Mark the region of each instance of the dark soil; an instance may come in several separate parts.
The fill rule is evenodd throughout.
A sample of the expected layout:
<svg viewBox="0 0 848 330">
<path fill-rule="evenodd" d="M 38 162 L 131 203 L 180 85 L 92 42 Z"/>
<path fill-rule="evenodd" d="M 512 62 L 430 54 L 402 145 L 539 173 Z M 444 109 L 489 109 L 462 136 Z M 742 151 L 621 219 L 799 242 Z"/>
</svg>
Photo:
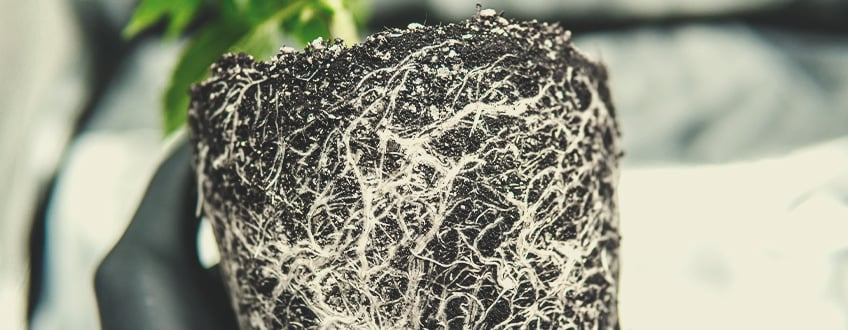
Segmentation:
<svg viewBox="0 0 848 330">
<path fill-rule="evenodd" d="M 315 42 L 302 53 L 286 48 L 268 63 L 243 55 L 226 55 L 212 68 L 213 77 L 193 88 L 189 119 L 203 213 L 213 224 L 222 254 L 222 265 L 243 328 L 470 328 L 617 329 L 618 219 L 615 191 L 620 150 L 605 68 L 578 52 L 570 43 L 570 33 L 556 25 L 536 22 L 514 22 L 484 10 L 479 16 L 457 24 L 429 27 L 419 25 L 377 33 L 353 47 Z"/>
</svg>

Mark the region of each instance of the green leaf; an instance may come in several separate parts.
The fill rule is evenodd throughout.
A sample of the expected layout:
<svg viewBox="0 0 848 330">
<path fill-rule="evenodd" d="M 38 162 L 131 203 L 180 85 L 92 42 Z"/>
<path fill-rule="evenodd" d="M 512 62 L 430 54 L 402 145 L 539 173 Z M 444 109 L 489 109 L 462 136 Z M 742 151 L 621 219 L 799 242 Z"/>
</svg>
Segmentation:
<svg viewBox="0 0 848 330">
<path fill-rule="evenodd" d="M 241 11 L 243 0 L 215 0 L 215 7 L 218 11 L 219 15 L 219 19 L 230 22 L 234 22 L 241 21 Z"/>
<path fill-rule="evenodd" d="M 319 37 L 327 39 L 331 39 L 331 35 L 329 30 L 328 23 L 330 14 L 325 10 L 313 7 L 306 7 L 301 11 L 299 15 L 290 20 L 285 23 L 285 29 L 289 35 L 302 44 L 306 44 Z"/>
<path fill-rule="evenodd" d="M 285 18 L 280 16 L 291 15 L 297 9 L 302 8 L 306 1 L 302 0 L 290 0 L 286 1 L 280 0 L 246 0 L 246 6 L 243 10 L 242 14 L 245 20 L 251 25 L 258 25 L 266 23 L 270 17 Z M 286 13 L 281 14 L 284 10 Z"/>
<path fill-rule="evenodd" d="M 349 43 L 357 42 L 357 15 L 349 7 L 350 3 L 362 1 L 354 0 L 215 0 L 218 16 L 216 20 L 204 26 L 193 38 L 183 52 L 173 73 L 163 101 L 163 118 L 166 136 L 185 125 L 189 103 L 188 91 L 191 85 L 208 76 L 208 68 L 226 51 L 247 53 L 259 59 L 265 59 L 274 54 L 282 42 L 284 34 L 305 45 L 316 38 L 342 37 Z M 203 0 L 188 0 L 198 5 L 175 4 L 165 0 L 144 0 L 124 33 L 135 34 L 167 15 L 171 17 L 169 33 L 179 34 L 195 14 Z"/>
<path fill-rule="evenodd" d="M 284 35 L 282 27 L 285 21 L 292 19 L 305 4 L 303 1 L 290 2 L 289 6 L 278 9 L 276 13 L 272 16 L 268 17 L 262 22 L 253 27 L 249 33 L 243 37 L 229 49 L 232 52 L 243 52 L 251 55 L 258 59 L 266 59 L 275 54 L 279 48 L 284 39 Z"/>
<path fill-rule="evenodd" d="M 247 29 L 243 25 L 225 23 L 221 21 L 215 21 L 208 26 L 188 44 L 182 54 L 174 71 L 169 85 L 166 90 L 164 101 L 163 114 L 165 133 L 167 135 L 179 129 L 186 122 L 189 103 L 189 97 L 188 92 L 191 85 L 207 77 L 209 73 L 208 69 L 216 60 L 245 34 Z"/>
<path fill-rule="evenodd" d="M 258 26 L 252 30 L 246 35 L 241 38 L 232 46 L 228 50 L 235 53 L 242 52 L 250 55 L 257 59 L 265 60 L 275 54 L 284 36 L 278 22 L 270 22 Z"/>
<path fill-rule="evenodd" d="M 143 0 L 136 9 L 129 23 L 124 29 L 122 33 L 125 38 L 131 38 L 149 27 L 157 23 L 167 15 L 170 19 L 167 30 L 166 35 L 170 37 L 177 37 L 191 21 L 199 10 L 203 3 L 203 0 L 184 0 L 180 1 L 168 0 Z"/>
</svg>

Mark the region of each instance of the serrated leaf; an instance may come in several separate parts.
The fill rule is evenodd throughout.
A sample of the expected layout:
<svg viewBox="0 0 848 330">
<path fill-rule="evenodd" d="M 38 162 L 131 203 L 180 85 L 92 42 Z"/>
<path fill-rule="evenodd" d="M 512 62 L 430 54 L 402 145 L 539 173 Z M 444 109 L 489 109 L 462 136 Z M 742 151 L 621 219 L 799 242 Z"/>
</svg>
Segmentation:
<svg viewBox="0 0 848 330">
<path fill-rule="evenodd" d="M 165 17 L 169 17 L 169 22 L 166 35 L 170 37 L 177 37 L 191 21 L 199 10 L 203 3 L 203 0 L 184 0 L 180 1 L 164 0 L 143 0 L 136 9 L 130 21 L 124 29 L 122 33 L 125 38 L 131 38 L 149 27 L 157 23 Z"/>
<path fill-rule="evenodd" d="M 163 120 L 166 135 L 174 132 L 184 125 L 186 121 L 189 102 L 189 97 L 188 93 L 190 86 L 208 76 L 208 68 L 226 51 L 244 35 L 247 29 L 240 25 L 228 24 L 218 21 L 209 25 L 187 45 L 180 58 L 174 71 L 169 85 L 166 90 L 163 107 Z"/>
</svg>

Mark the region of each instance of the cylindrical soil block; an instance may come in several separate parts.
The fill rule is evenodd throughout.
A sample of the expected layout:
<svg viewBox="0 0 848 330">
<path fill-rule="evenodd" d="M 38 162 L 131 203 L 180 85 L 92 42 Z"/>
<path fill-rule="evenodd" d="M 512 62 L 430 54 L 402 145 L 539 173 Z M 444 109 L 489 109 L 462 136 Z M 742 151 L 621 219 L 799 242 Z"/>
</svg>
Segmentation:
<svg viewBox="0 0 848 330">
<path fill-rule="evenodd" d="M 189 120 L 203 214 L 212 223 L 222 256 L 221 265 L 242 329 L 322 328 L 343 329 L 452 328 L 617 329 L 618 230 L 616 199 L 619 137 L 603 65 L 588 59 L 571 45 L 569 32 L 556 25 L 534 22 L 514 22 L 484 10 L 479 16 L 460 23 L 431 27 L 417 25 L 378 33 L 351 47 L 314 42 L 302 53 L 284 49 L 268 63 L 243 55 L 225 55 L 212 69 L 214 76 L 193 88 Z"/>
</svg>

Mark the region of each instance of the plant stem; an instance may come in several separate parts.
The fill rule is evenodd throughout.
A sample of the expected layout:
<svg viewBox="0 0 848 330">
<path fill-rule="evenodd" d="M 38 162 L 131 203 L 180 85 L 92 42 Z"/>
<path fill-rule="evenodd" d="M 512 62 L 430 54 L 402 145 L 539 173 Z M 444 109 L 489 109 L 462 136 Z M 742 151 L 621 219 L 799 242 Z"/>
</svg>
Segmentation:
<svg viewBox="0 0 848 330">
<path fill-rule="evenodd" d="M 346 7 L 342 0 L 324 0 L 325 4 L 333 8 L 333 15 L 329 23 L 329 30 L 332 38 L 342 38 L 347 44 L 352 44 L 360 42 L 358 30 L 354 19 L 352 10 Z"/>
</svg>

